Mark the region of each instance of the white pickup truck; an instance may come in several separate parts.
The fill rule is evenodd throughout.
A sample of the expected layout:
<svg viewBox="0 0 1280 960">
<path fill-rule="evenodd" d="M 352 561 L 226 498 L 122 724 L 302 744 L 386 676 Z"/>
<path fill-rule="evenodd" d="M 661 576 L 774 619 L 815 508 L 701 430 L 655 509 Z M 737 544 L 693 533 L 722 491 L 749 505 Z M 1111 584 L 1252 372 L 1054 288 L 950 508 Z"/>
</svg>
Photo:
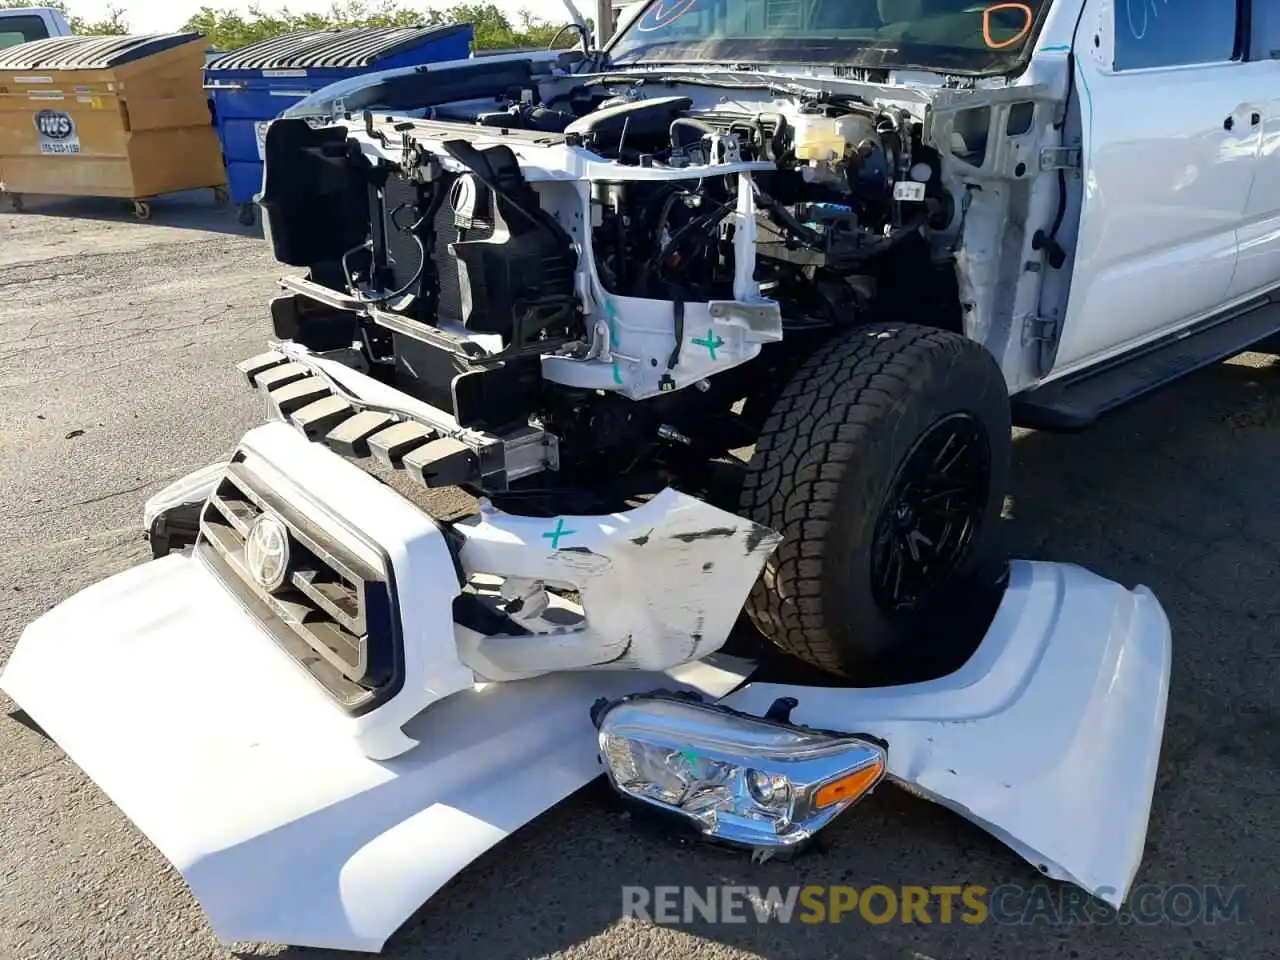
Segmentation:
<svg viewBox="0 0 1280 960">
<path fill-rule="evenodd" d="M 886 653 L 915 659 L 924 641 L 959 643 L 951 605 L 1003 563 L 996 536 L 1010 467 L 1011 423 L 1072 430 L 1180 376 L 1247 348 L 1280 330 L 1280 19 L 1264 0 L 649 0 L 603 48 L 442 63 L 345 80 L 304 100 L 268 128 L 261 208 L 274 255 L 294 270 L 271 305 L 272 350 L 241 365 L 272 421 L 243 436 L 233 459 L 187 478 L 152 502 L 146 521 L 161 559 L 90 588 L 26 628 L 3 684 L 178 864 L 224 937 L 371 949 L 460 865 L 599 771 L 583 703 L 624 690 L 679 684 L 713 661 L 742 607 L 775 645 L 836 676 L 857 677 Z M 670 706 L 633 706 L 604 759 L 618 786 L 764 845 L 805 814 L 802 787 L 747 761 L 778 747 L 778 724 L 877 736 L 891 777 L 979 821 L 1042 871 L 1120 903 L 1141 857 L 1168 692 L 1170 625 L 1149 590 L 1126 590 L 1072 567 L 1014 562 L 982 645 L 955 674 L 906 689 L 752 684 L 729 701 L 771 729 L 720 712 L 672 732 Z M 464 488 L 478 499 L 469 516 L 441 516 L 439 488 Z M 755 449 L 730 497 L 718 482 L 737 449 Z M 732 679 L 689 683 L 716 697 Z"/>
<path fill-rule="evenodd" d="M 65 17 L 57 10 L 45 7 L 0 9 L 0 48 L 11 46 L 45 38 L 72 35 L 72 29 Z"/>
<path fill-rule="evenodd" d="M 1280 23 L 1259 0 L 1220 5 L 1173 0 L 813 0 L 659 0 L 636 7 L 605 50 L 546 59 L 434 64 L 427 70 L 343 81 L 289 110 L 268 142 L 262 208 L 277 259 L 308 271 L 273 308 L 278 336 L 314 353 L 360 340 L 352 364 L 438 412 L 429 431 L 450 419 L 512 449 L 512 470 L 428 468 L 432 483 L 458 482 L 501 498 L 509 486 L 586 492 L 556 501 L 552 512 L 591 512 L 586 503 L 617 502 L 658 475 L 685 492 L 705 491 L 710 465 L 736 448 L 755 446 L 735 511 L 784 535 L 746 607 L 759 628 L 789 653 L 846 676 L 890 650 L 901 652 L 974 572 L 993 562 L 1011 454 L 1010 425 L 1078 430 L 1126 402 L 1260 341 L 1280 328 L 1280 98 Z"/>
</svg>

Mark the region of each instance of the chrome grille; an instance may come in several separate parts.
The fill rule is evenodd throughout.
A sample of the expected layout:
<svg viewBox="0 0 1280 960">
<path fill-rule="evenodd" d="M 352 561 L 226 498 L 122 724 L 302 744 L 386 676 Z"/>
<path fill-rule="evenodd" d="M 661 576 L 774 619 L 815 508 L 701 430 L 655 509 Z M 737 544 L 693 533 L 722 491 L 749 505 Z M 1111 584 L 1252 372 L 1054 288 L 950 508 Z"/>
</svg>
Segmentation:
<svg viewBox="0 0 1280 960">
<path fill-rule="evenodd" d="M 231 463 L 221 483 L 204 507 L 197 550 L 215 569 L 235 595 L 263 622 L 277 642 L 350 712 L 363 713 L 395 694 L 402 679 L 402 658 L 389 577 L 385 571 L 372 567 L 283 499 L 238 459 Z M 246 544 L 254 522 L 266 512 L 282 521 L 289 535 L 290 563 L 283 584 L 274 591 L 265 590 L 253 577 L 246 560 Z"/>
</svg>

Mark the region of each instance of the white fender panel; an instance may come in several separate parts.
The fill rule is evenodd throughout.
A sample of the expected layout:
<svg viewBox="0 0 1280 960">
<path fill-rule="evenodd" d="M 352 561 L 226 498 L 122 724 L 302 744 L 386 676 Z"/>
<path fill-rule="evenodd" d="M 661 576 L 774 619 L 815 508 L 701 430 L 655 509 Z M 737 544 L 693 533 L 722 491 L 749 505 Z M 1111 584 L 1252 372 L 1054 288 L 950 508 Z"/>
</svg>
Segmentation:
<svg viewBox="0 0 1280 960">
<path fill-rule="evenodd" d="M 0 686 L 67 752 L 181 872 L 222 942 L 257 941 L 374 952 L 429 897 L 481 853 L 600 774 L 589 710 L 595 700 L 659 687 L 695 689 L 717 698 L 743 681 L 750 665 L 726 658 L 655 672 L 568 674 L 512 683 L 475 686 L 435 703 L 407 724 L 405 733 L 418 745 L 388 761 L 368 758 L 329 699 L 252 620 L 197 557 L 175 555 L 125 571 L 71 598 L 28 627 L 0 678 Z"/>
<path fill-rule="evenodd" d="M 1131 591 L 1073 565 L 1014 562 L 1009 588 L 977 653 L 957 672 L 925 683 L 875 689 L 817 688 L 751 683 L 723 701 L 730 706 L 759 716 L 779 697 L 796 697 L 792 721 L 829 730 L 869 733 L 889 742 L 889 776 L 983 827 L 1048 876 L 1075 883 L 1116 907 L 1123 903 L 1141 861 L 1164 724 L 1172 649 L 1168 621 L 1156 598 L 1143 586 Z"/>
</svg>

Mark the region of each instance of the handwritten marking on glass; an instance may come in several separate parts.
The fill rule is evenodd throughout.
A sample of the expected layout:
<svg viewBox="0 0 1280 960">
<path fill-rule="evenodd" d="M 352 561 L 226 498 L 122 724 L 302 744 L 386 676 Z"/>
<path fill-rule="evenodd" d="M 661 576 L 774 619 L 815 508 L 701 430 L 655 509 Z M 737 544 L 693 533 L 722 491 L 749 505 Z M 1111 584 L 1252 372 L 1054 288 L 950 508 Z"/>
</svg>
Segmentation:
<svg viewBox="0 0 1280 960">
<path fill-rule="evenodd" d="M 983 40 L 989 49 L 998 50 L 1014 45 L 1023 39 L 1030 30 L 1034 19 L 1034 12 L 1028 4 L 1023 2 L 1000 2 L 984 8 L 982 15 Z M 1001 40 L 995 38 L 993 32 L 992 15 L 1003 10 L 1015 11 L 1023 15 L 1024 19 L 1022 24 L 1011 37 Z"/>
<path fill-rule="evenodd" d="M 1126 0 L 1127 10 L 1127 16 L 1130 33 L 1134 40 L 1140 40 L 1144 39 L 1152 22 L 1158 18 L 1161 10 L 1167 6 L 1168 0 Z"/>
<path fill-rule="evenodd" d="M 660 0 L 648 12 L 641 23 L 637 24 L 637 30 L 643 32 L 649 32 L 663 28 L 673 23 L 694 8 L 699 0 Z"/>
</svg>

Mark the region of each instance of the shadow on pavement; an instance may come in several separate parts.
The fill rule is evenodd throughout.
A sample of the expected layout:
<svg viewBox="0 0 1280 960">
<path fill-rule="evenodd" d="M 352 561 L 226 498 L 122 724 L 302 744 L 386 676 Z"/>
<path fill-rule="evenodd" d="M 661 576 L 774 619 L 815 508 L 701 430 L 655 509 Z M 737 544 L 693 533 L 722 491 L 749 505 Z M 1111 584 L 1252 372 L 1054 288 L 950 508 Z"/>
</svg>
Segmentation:
<svg viewBox="0 0 1280 960">
<path fill-rule="evenodd" d="M 29 194 L 22 195 L 22 213 L 13 212 L 7 201 L 0 203 L 0 211 L 13 216 L 39 215 L 71 219 L 140 224 L 248 236 L 262 236 L 261 225 L 244 226 L 237 222 L 237 206 L 229 202 L 221 206 L 216 205 L 212 189 L 201 189 L 163 195 L 150 200 L 152 213 L 149 220 L 142 221 L 135 217 L 132 200 L 116 198 L 48 196 Z"/>
</svg>

